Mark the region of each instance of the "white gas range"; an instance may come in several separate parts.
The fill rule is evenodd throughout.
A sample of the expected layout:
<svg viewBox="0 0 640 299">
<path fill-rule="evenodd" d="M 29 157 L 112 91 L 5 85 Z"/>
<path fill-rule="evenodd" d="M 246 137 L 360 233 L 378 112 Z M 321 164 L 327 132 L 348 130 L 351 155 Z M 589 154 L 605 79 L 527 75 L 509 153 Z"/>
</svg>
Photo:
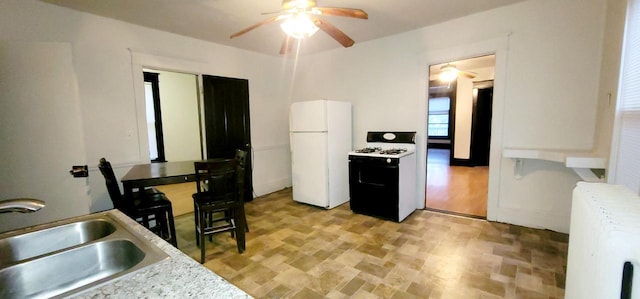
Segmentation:
<svg viewBox="0 0 640 299">
<path fill-rule="evenodd" d="M 349 159 L 350 205 L 353 212 L 368 215 L 399 222 L 403 220 L 416 209 L 416 166 L 415 143 L 415 132 L 367 132 L 367 147 L 350 152 Z"/>
</svg>

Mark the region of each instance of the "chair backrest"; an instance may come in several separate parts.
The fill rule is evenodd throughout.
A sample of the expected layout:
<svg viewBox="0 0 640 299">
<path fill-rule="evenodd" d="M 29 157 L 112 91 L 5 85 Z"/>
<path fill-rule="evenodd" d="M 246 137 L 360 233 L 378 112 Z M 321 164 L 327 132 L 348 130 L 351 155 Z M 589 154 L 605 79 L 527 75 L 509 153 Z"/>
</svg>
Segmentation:
<svg viewBox="0 0 640 299">
<path fill-rule="evenodd" d="M 119 185 L 114 172 L 110 163 L 105 158 L 101 158 L 98 166 L 102 174 L 105 178 L 106 186 L 111 199 L 114 206 L 114 208 L 122 210 L 125 207 L 123 197 L 120 191 Z"/>
<path fill-rule="evenodd" d="M 238 161 L 234 159 L 214 159 L 216 160 L 198 161 L 194 162 L 196 178 L 196 188 L 198 193 L 206 192 L 210 194 L 210 198 L 216 201 L 237 201 L 239 199 L 239 193 L 242 187 L 239 183 L 239 175 L 243 174 L 238 164 Z"/>
</svg>

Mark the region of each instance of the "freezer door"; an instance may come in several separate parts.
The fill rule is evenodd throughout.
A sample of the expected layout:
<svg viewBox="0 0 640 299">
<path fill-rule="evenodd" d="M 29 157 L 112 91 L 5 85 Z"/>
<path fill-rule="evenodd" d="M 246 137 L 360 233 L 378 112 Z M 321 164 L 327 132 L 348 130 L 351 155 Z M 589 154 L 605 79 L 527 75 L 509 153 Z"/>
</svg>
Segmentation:
<svg viewBox="0 0 640 299">
<path fill-rule="evenodd" d="M 290 132 L 322 132 L 327 131 L 327 100 L 319 100 L 317 101 L 297 102 L 292 104 L 290 110 Z"/>
<path fill-rule="evenodd" d="M 327 133 L 291 133 L 292 171 L 293 200 L 321 207 L 328 207 L 328 169 L 327 146 Z"/>
</svg>

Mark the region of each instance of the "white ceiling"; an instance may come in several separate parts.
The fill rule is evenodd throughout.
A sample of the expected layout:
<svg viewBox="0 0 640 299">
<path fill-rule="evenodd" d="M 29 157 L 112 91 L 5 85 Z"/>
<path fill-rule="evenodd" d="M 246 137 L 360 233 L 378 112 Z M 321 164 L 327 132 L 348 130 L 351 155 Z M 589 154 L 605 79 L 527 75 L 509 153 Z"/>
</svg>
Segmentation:
<svg viewBox="0 0 640 299">
<path fill-rule="evenodd" d="M 272 16 L 261 13 L 278 11 L 281 7 L 282 0 L 101 0 L 40 0 L 50 3 L 127 22 L 212 42 L 272 55 L 278 55 L 284 35 L 278 25 L 273 23 L 263 26 L 234 39 L 228 38 L 232 34 Z M 368 20 L 330 16 L 324 16 L 323 19 L 332 23 L 358 43 L 376 39 L 408 31 L 502 6 L 520 2 L 525 0 L 342 0 L 318 0 L 318 7 L 342 7 L 363 9 L 369 16 Z M 301 53 L 311 53 L 342 47 L 322 31 L 304 41 Z"/>
</svg>

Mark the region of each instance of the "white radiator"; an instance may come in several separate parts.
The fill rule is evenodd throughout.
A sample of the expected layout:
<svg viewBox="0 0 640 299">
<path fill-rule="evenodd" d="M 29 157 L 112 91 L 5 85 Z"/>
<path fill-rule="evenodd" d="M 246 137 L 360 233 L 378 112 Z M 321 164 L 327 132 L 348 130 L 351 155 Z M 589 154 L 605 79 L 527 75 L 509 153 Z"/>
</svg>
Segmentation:
<svg viewBox="0 0 640 299">
<path fill-rule="evenodd" d="M 574 190 L 571 215 L 565 295 L 567 299 L 601 298 L 605 299 L 614 298 L 640 298 L 640 267 L 640 228 L 640 197 L 624 186 L 595 183 L 580 182 Z M 633 270 L 631 266 L 635 266 L 636 275 L 632 275 Z M 623 272 L 625 272 L 625 278 L 623 284 Z"/>
</svg>

